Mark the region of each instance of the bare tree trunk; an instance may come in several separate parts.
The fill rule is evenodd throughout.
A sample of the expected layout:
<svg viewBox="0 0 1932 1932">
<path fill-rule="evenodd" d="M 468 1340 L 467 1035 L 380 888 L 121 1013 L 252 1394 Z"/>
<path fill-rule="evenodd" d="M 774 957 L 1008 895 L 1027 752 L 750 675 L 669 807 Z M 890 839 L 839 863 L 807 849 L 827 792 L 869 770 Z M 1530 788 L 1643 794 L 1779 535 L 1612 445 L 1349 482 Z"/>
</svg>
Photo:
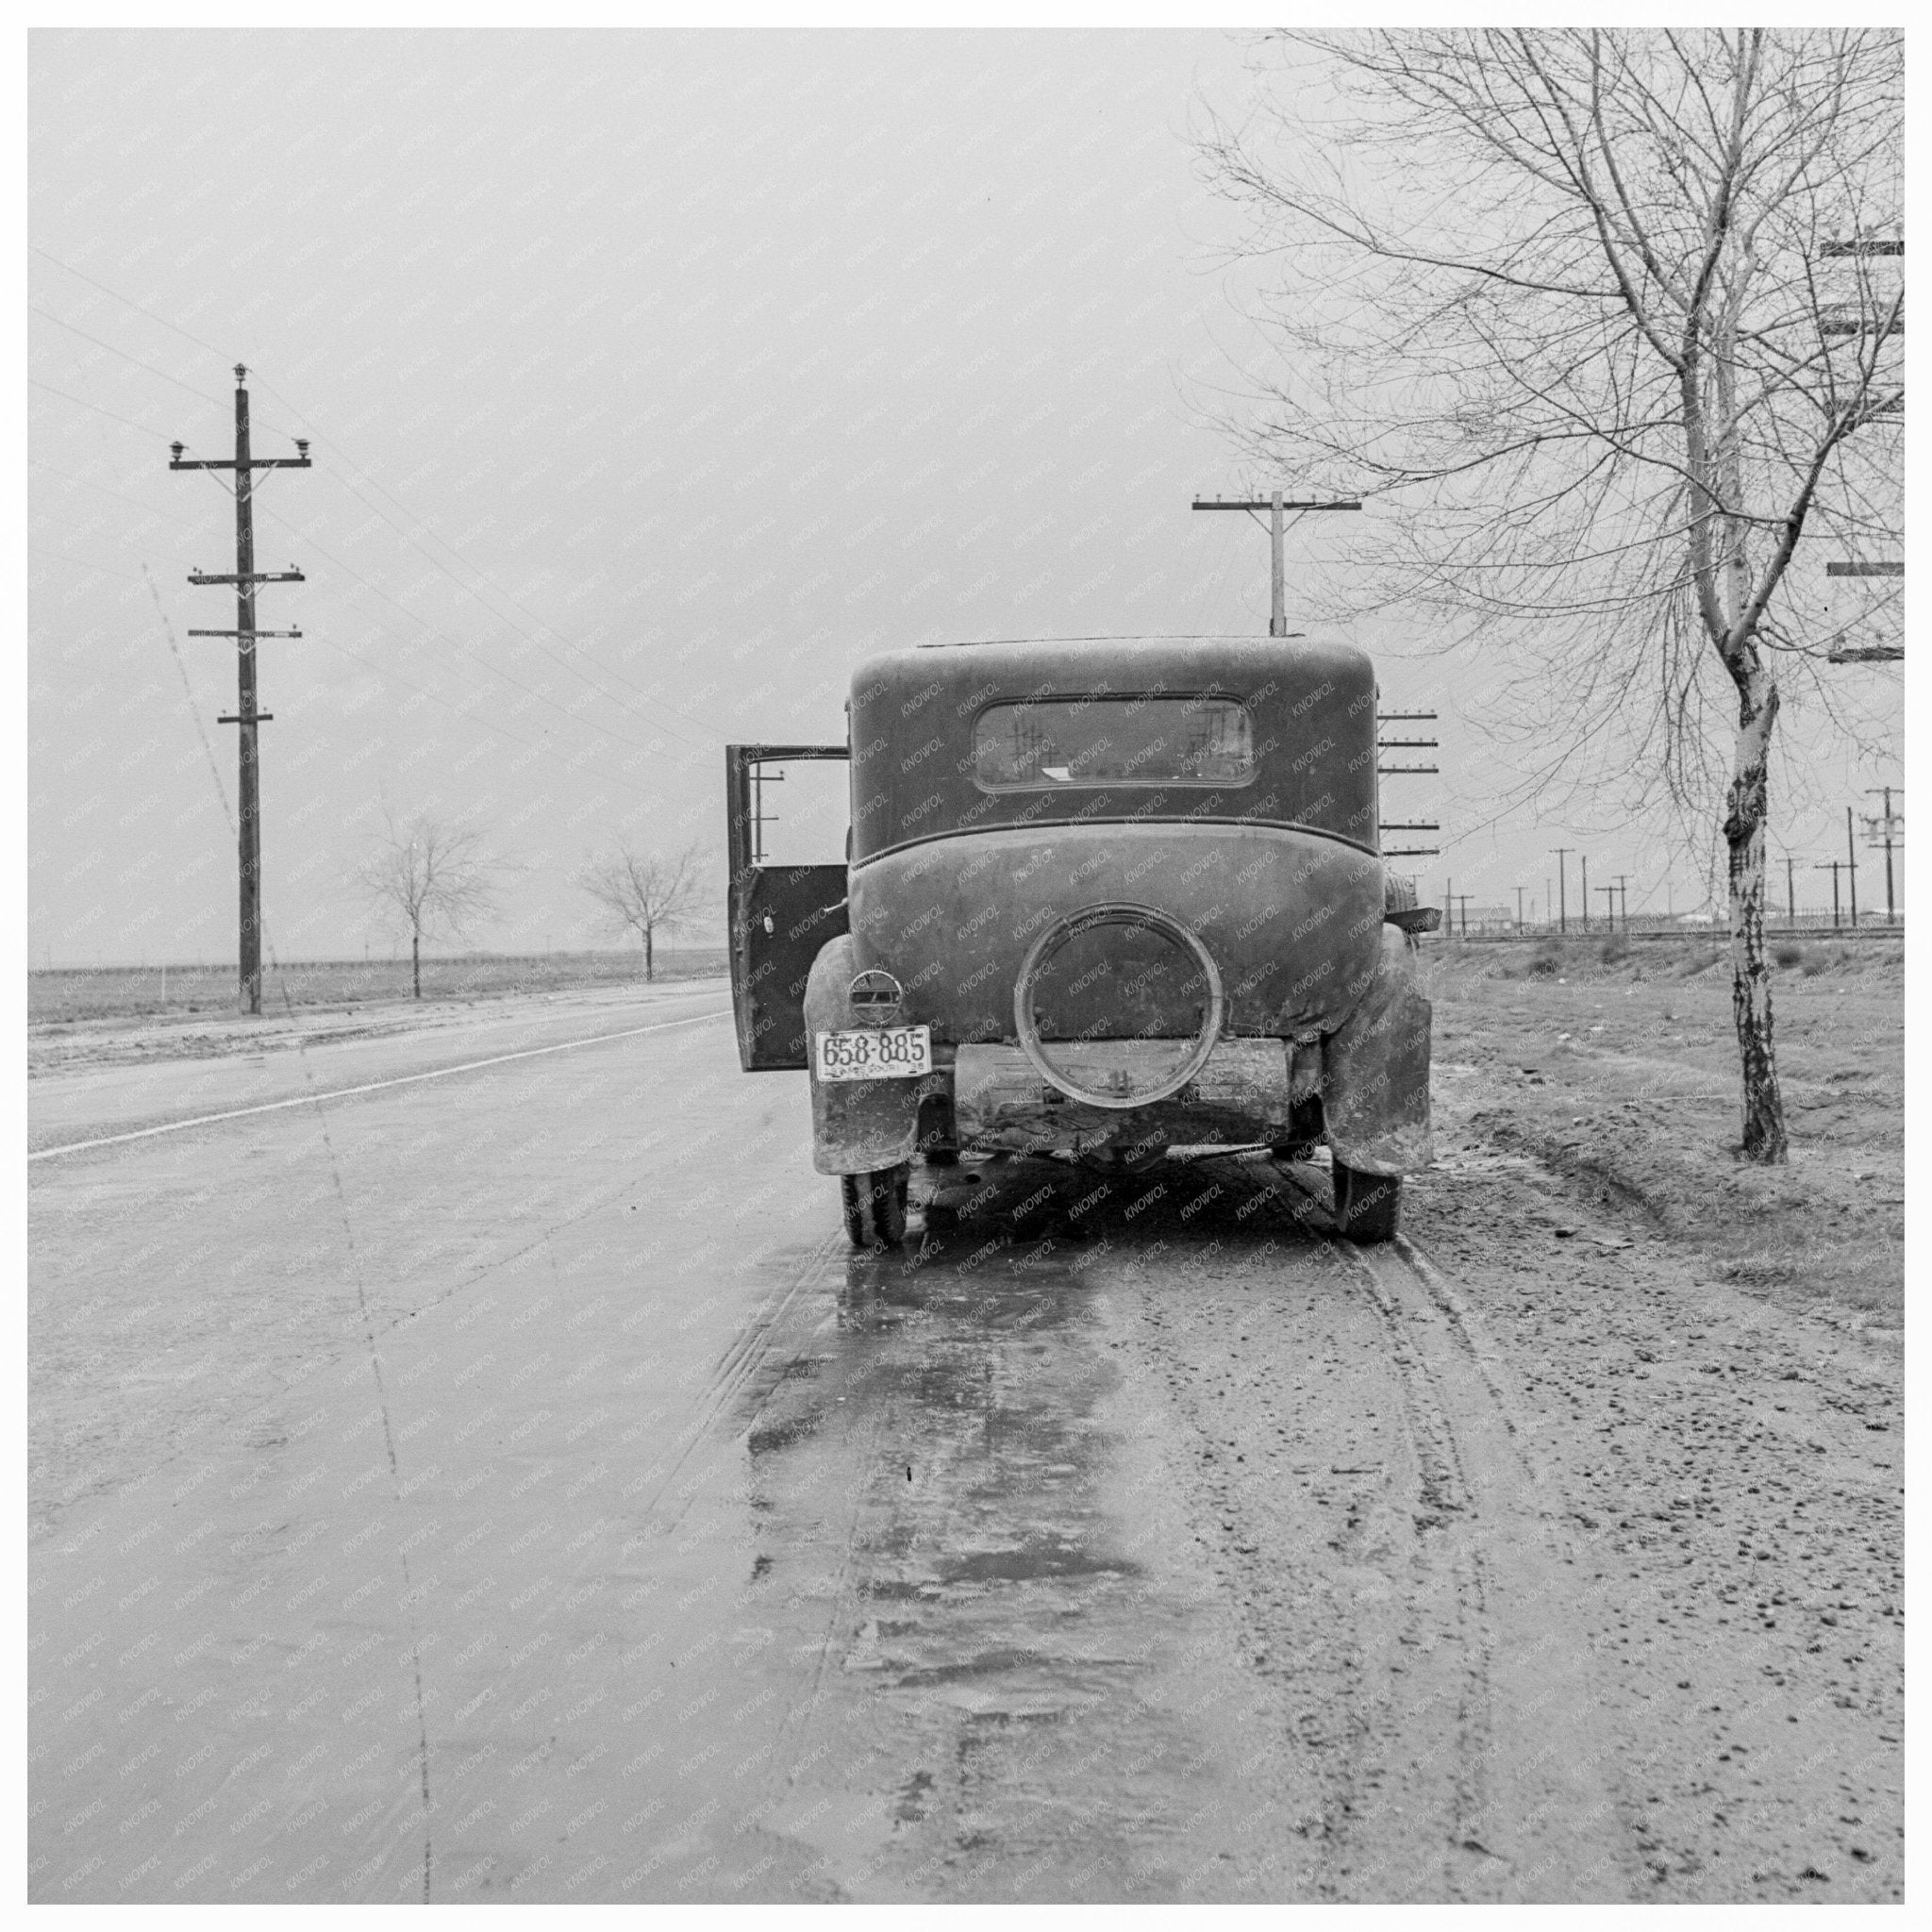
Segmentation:
<svg viewBox="0 0 1932 1932">
<path fill-rule="evenodd" d="M 654 979 L 653 934 L 651 925 L 647 923 L 643 929 L 643 936 L 647 984 Z"/>
<path fill-rule="evenodd" d="M 1742 1145 L 1746 1158 L 1766 1164 L 1784 1164 L 1789 1154 L 1774 1054 L 1772 994 L 1764 944 L 1765 859 L 1769 747 L 1779 701 L 1774 684 L 1759 671 L 1753 675 L 1741 703 L 1734 770 L 1724 829 L 1727 847 L 1734 1018 L 1742 1064 Z"/>
<path fill-rule="evenodd" d="M 420 952 L 420 931 L 412 931 L 412 978 L 414 998 L 420 1001 L 421 997 Z"/>
</svg>

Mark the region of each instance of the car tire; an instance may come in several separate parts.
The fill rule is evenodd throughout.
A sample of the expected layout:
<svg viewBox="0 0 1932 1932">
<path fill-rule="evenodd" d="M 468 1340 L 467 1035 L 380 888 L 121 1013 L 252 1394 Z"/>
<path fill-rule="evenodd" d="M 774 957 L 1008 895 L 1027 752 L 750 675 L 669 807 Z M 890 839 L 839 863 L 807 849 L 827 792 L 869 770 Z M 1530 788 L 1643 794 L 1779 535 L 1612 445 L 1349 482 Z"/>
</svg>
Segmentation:
<svg viewBox="0 0 1932 1932">
<path fill-rule="evenodd" d="M 868 1173 L 843 1174 L 840 1177 L 843 1216 L 849 1240 L 855 1248 L 868 1251 L 903 1242 L 906 1234 L 909 1163 L 902 1162 L 893 1167 Z"/>
<path fill-rule="evenodd" d="M 1335 1218 L 1339 1232 L 1346 1239 L 1365 1244 L 1390 1241 L 1398 1232 L 1402 1184 L 1400 1176 L 1375 1174 L 1354 1169 L 1338 1159 L 1333 1162 Z"/>
</svg>

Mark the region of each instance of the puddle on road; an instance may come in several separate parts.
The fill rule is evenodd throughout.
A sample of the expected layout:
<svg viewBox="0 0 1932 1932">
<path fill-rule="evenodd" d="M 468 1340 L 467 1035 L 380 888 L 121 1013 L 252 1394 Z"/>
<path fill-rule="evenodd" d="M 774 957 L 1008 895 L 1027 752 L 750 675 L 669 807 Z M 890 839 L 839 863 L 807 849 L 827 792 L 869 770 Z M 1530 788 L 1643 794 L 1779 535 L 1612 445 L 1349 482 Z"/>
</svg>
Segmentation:
<svg viewBox="0 0 1932 1932">
<path fill-rule="evenodd" d="M 1180 1524 L 1150 1541 L 1151 1473 L 1135 1469 L 1136 1413 L 1105 1304 L 1124 1262 L 1189 1257 L 1216 1274 L 1312 1241 L 1276 1168 L 1224 1158 L 1133 1178 L 1098 1175 L 1057 1162 L 1018 1160 L 991 1166 L 962 1224 L 890 1254 L 851 1257 L 829 1306 L 774 1349 L 741 1401 L 757 1559 L 785 1645 L 825 1658 L 819 1679 L 797 1696 L 791 1762 L 820 1760 L 793 1790 L 782 1778 L 764 1828 L 813 1858 L 838 1897 L 1162 1897 L 1213 1894 L 1213 1877 L 1182 1877 L 1202 1857 L 1195 1813 L 1215 1779 L 1202 1757 L 1218 1719 L 1176 1707 L 1175 1686 L 1196 1667 L 1212 1583 L 1191 1574 Z"/>
</svg>

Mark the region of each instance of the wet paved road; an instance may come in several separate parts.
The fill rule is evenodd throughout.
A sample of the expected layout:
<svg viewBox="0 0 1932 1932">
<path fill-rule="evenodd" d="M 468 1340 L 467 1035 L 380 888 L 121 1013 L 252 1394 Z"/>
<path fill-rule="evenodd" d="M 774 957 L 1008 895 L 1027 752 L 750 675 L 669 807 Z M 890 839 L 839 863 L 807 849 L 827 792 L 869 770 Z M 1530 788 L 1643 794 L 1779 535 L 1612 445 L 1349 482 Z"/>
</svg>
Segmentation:
<svg viewBox="0 0 1932 1932">
<path fill-rule="evenodd" d="M 1575 1898 L 1629 1896 L 1638 1874 L 1574 1606 L 1580 1584 L 1491 1353 L 1446 1290 L 1391 1252 L 1368 1258 L 1322 1236 L 1272 1163 L 1223 1158 L 1125 1183 L 1043 1162 L 989 1165 L 961 1225 L 879 1258 L 847 1253 L 831 1184 L 810 1173 L 803 1076 L 742 1076 L 722 1019 L 42 1163 L 34 1169 L 31 1890 L 42 1900 Z"/>
<path fill-rule="evenodd" d="M 582 991 L 412 1009 L 407 1007 L 301 1008 L 245 1021 L 231 1015 L 127 1026 L 106 1038 L 109 1057 L 101 1057 L 101 1037 L 82 1034 L 94 1057 L 62 1066 L 72 1033 L 50 1027 L 35 1044 L 44 1063 L 31 1091 L 30 1158 L 67 1158 L 51 1152 L 91 1140 L 142 1133 L 180 1121 L 245 1108 L 284 1106 L 371 1083 L 443 1077 L 446 1071 L 489 1057 L 569 1051 L 571 1042 L 647 1025 L 666 1015 L 713 1010 L 728 1005 L 728 987 L 723 977 L 651 988 Z"/>
</svg>

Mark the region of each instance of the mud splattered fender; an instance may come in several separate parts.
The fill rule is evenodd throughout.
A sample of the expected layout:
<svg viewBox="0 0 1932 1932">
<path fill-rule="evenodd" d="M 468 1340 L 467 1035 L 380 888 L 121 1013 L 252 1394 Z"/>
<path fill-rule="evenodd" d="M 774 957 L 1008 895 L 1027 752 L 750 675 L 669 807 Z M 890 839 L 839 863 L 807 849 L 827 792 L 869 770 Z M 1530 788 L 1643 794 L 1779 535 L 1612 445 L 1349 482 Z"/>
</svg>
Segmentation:
<svg viewBox="0 0 1932 1932">
<path fill-rule="evenodd" d="M 1393 1174 L 1424 1169 L 1432 1159 L 1430 1103 L 1431 1004 L 1422 993 L 1416 943 L 1398 928 L 1383 929 L 1375 974 L 1345 1024 L 1323 1041 L 1323 1100 L 1328 1138 L 1337 1158 L 1362 1172 Z"/>
<path fill-rule="evenodd" d="M 813 1124 L 813 1159 L 816 1172 L 827 1174 L 872 1172 L 909 1159 L 914 1150 L 920 1101 L 929 1092 L 950 1093 L 950 1069 L 927 1076 L 821 1084 L 816 1074 L 816 1039 L 821 1032 L 850 1029 L 858 1024 L 849 1005 L 849 985 L 858 971 L 850 934 L 829 941 L 817 955 L 807 984 L 804 1009 Z"/>
</svg>

